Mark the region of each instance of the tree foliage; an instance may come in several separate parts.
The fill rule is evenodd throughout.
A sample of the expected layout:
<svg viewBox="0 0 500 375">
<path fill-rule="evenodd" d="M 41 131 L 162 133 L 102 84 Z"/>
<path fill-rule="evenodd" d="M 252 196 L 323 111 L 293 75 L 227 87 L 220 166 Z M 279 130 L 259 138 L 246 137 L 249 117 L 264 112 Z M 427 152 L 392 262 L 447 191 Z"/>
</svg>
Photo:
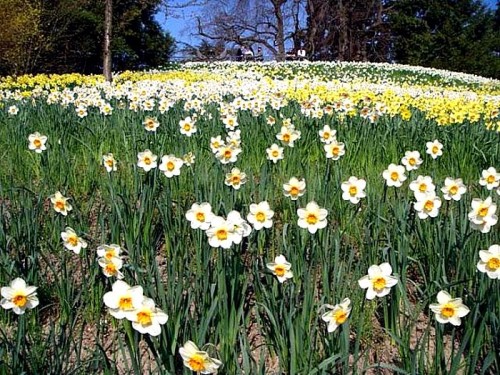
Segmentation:
<svg viewBox="0 0 500 375">
<path fill-rule="evenodd" d="M 389 61 L 461 71 L 500 78 L 500 0 L 495 11 L 487 8 L 478 0 L 153 0 L 113 0 L 113 35 L 112 44 L 113 70 L 138 69 L 163 65 L 173 52 L 174 40 L 163 31 L 154 17 L 161 5 L 171 9 L 195 9 L 199 12 L 194 27 L 194 34 L 218 45 L 221 50 L 230 49 L 237 45 L 261 45 L 278 60 L 284 59 L 286 50 L 306 49 L 307 58 L 314 60 L 367 61 Z M 102 71 L 104 8 L 104 0 L 1 0 L 0 13 L 2 24 L 0 31 L 0 74 L 17 74 L 35 72 L 71 72 L 96 73 Z"/>
<path fill-rule="evenodd" d="M 305 48 L 308 58 L 313 60 L 386 61 L 443 68 L 500 78 L 500 11 L 487 10 L 482 1 L 474 0 L 255 0 L 212 0 L 206 6 L 206 16 L 197 18 L 198 35 L 209 39 L 242 44 L 256 43 L 264 46 L 280 60 L 286 47 L 294 49 Z"/>
<path fill-rule="evenodd" d="M 0 69 L 3 73 L 15 74 L 37 72 L 55 72 L 59 73 L 70 72 L 99 73 L 102 69 L 102 54 L 104 31 L 104 2 L 100 0 L 46 0 L 42 1 L 16 0 L 1 0 L 15 4 L 2 11 L 8 14 L 12 20 L 6 26 L 0 37 L 0 48 L 10 52 L 1 54 Z M 113 60 L 113 70 L 137 69 L 157 66 L 166 62 L 173 51 L 174 42 L 170 35 L 164 32 L 154 18 L 160 3 L 160 0 L 113 0 L 113 38 L 111 47 Z M 16 40 L 16 28 L 25 30 Z M 30 62 L 21 64 L 17 60 Z"/>
<path fill-rule="evenodd" d="M 390 24 L 394 40 L 393 57 L 395 61 L 418 65 L 461 71 L 495 77 L 500 77 L 500 57 L 494 52 L 500 50 L 500 29 L 492 11 L 488 11 L 480 1 L 470 0 L 399 0 L 393 2 L 394 9 L 390 16 Z"/>
<path fill-rule="evenodd" d="M 36 59 L 42 40 L 40 33 L 41 21 L 41 3 L 38 1 L 20 0 L 2 0 L 2 5 L 0 8 L 0 18 L 2 22 L 0 29 L 0 74 L 8 72 L 20 72 L 30 69 Z"/>
</svg>

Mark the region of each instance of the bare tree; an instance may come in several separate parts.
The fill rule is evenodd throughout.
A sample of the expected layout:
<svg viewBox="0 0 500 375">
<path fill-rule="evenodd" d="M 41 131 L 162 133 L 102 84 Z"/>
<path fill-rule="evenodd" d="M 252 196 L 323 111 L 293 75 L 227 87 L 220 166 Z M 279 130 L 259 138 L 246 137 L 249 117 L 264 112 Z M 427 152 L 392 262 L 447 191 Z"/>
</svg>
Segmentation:
<svg viewBox="0 0 500 375">
<path fill-rule="evenodd" d="M 112 82 L 112 63 L 111 48 L 112 22 L 113 9 L 112 6 L 112 0 L 106 0 L 105 5 L 104 35 L 103 56 L 103 73 L 107 82 Z"/>
<path fill-rule="evenodd" d="M 355 60 L 360 61 L 372 60 L 383 61 L 387 58 L 390 39 L 389 34 L 389 27 L 387 17 L 390 8 L 385 0 L 307 0 L 307 13 L 308 17 L 307 24 L 306 48 L 311 56 L 317 59 Z"/>
<path fill-rule="evenodd" d="M 197 17 L 197 35 L 212 40 L 221 40 L 225 42 L 231 42 L 243 45 L 259 44 L 266 47 L 278 60 L 285 60 L 285 46 L 287 41 L 299 36 L 298 32 L 300 21 L 298 14 L 300 0 L 241 0 L 229 1 L 219 0 L 211 2 L 205 9 L 204 15 Z"/>
</svg>

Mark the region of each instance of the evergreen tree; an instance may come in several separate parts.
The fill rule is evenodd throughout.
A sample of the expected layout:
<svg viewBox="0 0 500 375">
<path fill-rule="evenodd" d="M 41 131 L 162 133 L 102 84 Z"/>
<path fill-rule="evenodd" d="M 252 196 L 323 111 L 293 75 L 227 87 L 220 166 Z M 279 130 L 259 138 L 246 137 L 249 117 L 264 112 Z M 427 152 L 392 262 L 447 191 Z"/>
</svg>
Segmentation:
<svg viewBox="0 0 500 375">
<path fill-rule="evenodd" d="M 390 16 L 390 21 L 393 38 L 393 57 L 396 62 L 454 70 L 494 77 L 500 77 L 500 62 L 494 52 L 499 38 L 498 29 L 495 29 L 493 12 L 487 10 L 481 1 L 469 0 L 399 0 L 392 2 L 393 10 Z"/>
</svg>

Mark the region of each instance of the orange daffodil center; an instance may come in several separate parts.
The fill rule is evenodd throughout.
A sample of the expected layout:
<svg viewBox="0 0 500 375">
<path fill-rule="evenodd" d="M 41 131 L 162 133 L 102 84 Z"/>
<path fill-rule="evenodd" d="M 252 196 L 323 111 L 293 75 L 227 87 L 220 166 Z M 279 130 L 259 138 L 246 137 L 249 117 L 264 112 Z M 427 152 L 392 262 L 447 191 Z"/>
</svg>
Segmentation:
<svg viewBox="0 0 500 375">
<path fill-rule="evenodd" d="M 334 318 L 337 324 L 339 325 L 344 323 L 347 319 L 348 315 L 346 311 L 342 310 L 337 310 L 334 314 Z"/>
<path fill-rule="evenodd" d="M 205 362 L 204 358 L 200 355 L 196 354 L 194 354 L 189 360 L 188 362 L 189 366 L 193 371 L 198 372 L 205 370 Z"/>
<path fill-rule="evenodd" d="M 152 315 L 151 311 L 146 311 L 142 310 L 144 311 L 139 311 L 137 314 L 137 319 L 140 324 L 144 326 L 147 326 L 152 324 Z"/>
<path fill-rule="evenodd" d="M 318 222 L 318 218 L 317 215 L 316 215 L 312 213 L 309 214 L 308 213 L 307 220 L 306 218 L 307 222 L 307 223 L 312 224 L 316 224 Z"/>
<path fill-rule="evenodd" d="M 219 229 L 216 233 L 217 238 L 220 240 L 226 240 L 228 237 L 228 233 L 226 229 Z"/>
<path fill-rule="evenodd" d="M 455 315 L 455 309 L 453 305 L 448 303 L 441 308 L 441 313 L 444 317 L 449 318 Z"/>
<path fill-rule="evenodd" d="M 274 269 L 275 274 L 280 277 L 284 276 L 286 271 L 285 266 L 283 265 L 276 265 Z"/>
<path fill-rule="evenodd" d="M 486 263 L 487 268 L 493 271 L 500 269 L 500 258 L 496 257 L 491 257 Z"/>
<path fill-rule="evenodd" d="M 133 307 L 132 303 L 132 299 L 130 296 L 126 296 L 119 299 L 119 308 L 123 310 L 131 310 Z"/>
<path fill-rule="evenodd" d="M 375 290 L 379 291 L 383 290 L 386 286 L 387 283 L 386 282 L 385 278 L 381 277 L 377 277 L 373 279 L 373 286 Z"/>
<path fill-rule="evenodd" d="M 13 296 L 12 301 L 16 306 L 21 308 L 25 306 L 26 305 L 28 300 L 26 295 L 24 294 L 17 294 Z"/>
</svg>

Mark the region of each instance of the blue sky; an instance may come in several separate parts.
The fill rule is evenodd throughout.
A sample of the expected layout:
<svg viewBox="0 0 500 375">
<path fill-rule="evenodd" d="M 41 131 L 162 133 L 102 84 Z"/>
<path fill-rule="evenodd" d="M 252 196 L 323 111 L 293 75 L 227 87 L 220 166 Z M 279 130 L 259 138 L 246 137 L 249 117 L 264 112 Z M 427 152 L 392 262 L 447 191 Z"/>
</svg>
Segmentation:
<svg viewBox="0 0 500 375">
<path fill-rule="evenodd" d="M 156 17 L 163 29 L 169 31 L 172 36 L 178 41 L 187 43 L 193 45 L 199 44 L 199 39 L 198 39 L 189 35 L 196 32 L 195 27 L 195 23 L 193 16 L 197 13 L 198 9 L 195 7 L 189 7 L 178 12 L 178 16 L 175 18 L 172 17 L 166 18 L 165 13 L 161 12 L 156 15 Z M 487 7 L 494 9 L 496 5 L 496 0 L 483 0 Z"/>
</svg>

